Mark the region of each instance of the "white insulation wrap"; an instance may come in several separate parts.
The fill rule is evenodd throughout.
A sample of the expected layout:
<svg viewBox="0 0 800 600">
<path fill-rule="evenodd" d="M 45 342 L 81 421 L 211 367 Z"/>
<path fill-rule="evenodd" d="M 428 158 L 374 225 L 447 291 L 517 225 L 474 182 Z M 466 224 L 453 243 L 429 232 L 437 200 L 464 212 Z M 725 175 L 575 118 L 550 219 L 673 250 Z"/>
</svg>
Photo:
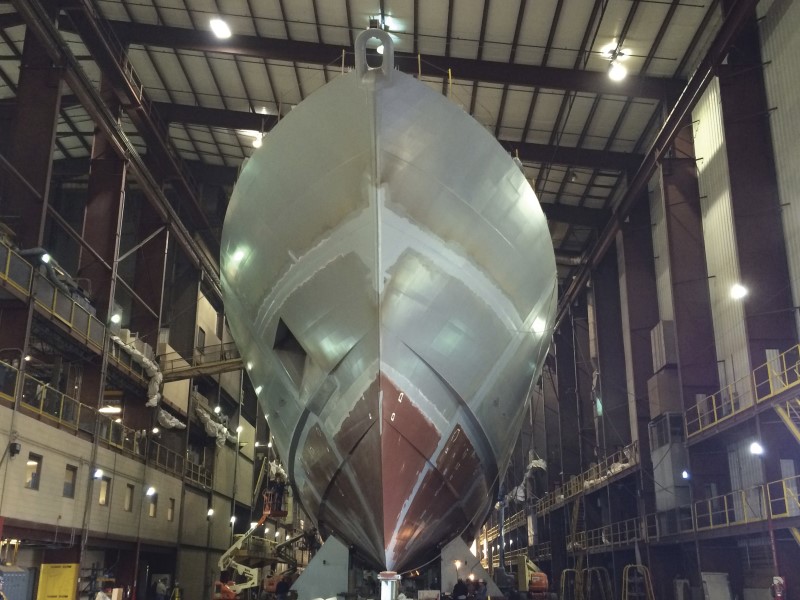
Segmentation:
<svg viewBox="0 0 800 600">
<path fill-rule="evenodd" d="M 207 434 L 211 437 L 216 437 L 216 446 L 222 447 L 228 439 L 233 442 L 236 442 L 236 437 L 229 432 L 224 424 L 217 422 L 211 414 L 199 407 L 194 407 L 198 416 L 203 424 Z"/>
<path fill-rule="evenodd" d="M 159 408 L 157 414 L 157 420 L 161 426 L 167 429 L 185 429 L 186 425 L 181 421 L 177 418 L 170 414 L 164 410 Z"/>
<path fill-rule="evenodd" d="M 118 336 L 112 334 L 111 339 L 126 352 L 131 355 L 132 360 L 137 364 L 142 366 L 149 379 L 147 391 L 147 401 L 146 406 L 151 407 L 157 406 L 161 398 L 160 390 L 163 380 L 163 376 L 159 368 L 158 364 L 148 358 L 138 350 L 131 345 L 126 343 Z"/>
</svg>

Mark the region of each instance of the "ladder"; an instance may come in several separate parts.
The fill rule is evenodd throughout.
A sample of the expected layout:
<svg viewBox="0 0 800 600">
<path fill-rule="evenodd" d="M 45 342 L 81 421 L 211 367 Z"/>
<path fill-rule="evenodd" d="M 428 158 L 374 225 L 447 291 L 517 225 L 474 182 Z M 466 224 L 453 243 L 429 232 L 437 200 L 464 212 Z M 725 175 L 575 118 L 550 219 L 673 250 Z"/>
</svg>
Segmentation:
<svg viewBox="0 0 800 600">
<path fill-rule="evenodd" d="M 560 600 L 583 600 L 584 589 L 583 574 L 582 568 L 586 550 L 585 545 L 585 540 L 579 540 L 577 535 L 579 525 L 583 520 L 583 495 L 581 494 L 576 498 L 572 510 L 570 522 L 570 528 L 568 550 L 576 554 L 574 569 L 564 569 L 561 574 L 560 587 Z"/>
<path fill-rule="evenodd" d="M 637 564 L 630 564 L 624 566 L 623 573 L 623 589 L 622 600 L 655 600 L 649 568 L 643 565 Z"/>
<path fill-rule="evenodd" d="M 607 569 L 602 567 L 591 567 L 583 570 L 582 578 L 584 586 L 585 600 L 614 600 L 612 585 L 610 576 Z"/>
</svg>

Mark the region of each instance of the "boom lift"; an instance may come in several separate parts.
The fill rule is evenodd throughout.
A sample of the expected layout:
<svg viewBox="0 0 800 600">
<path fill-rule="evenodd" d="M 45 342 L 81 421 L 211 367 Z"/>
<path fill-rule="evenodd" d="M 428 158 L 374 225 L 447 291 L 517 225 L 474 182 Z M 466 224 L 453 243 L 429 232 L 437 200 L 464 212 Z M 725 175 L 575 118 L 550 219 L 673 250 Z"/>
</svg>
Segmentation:
<svg viewBox="0 0 800 600">
<path fill-rule="evenodd" d="M 279 518 L 287 515 L 284 505 L 284 490 L 287 483 L 286 473 L 278 461 L 269 462 L 266 458 L 262 464 L 262 469 L 257 483 L 256 490 L 260 485 L 268 468 L 268 482 L 266 488 L 263 492 L 263 513 L 259 521 L 253 524 L 247 532 L 237 539 L 234 543 L 219 559 L 218 566 L 221 572 L 231 569 L 235 573 L 246 578 L 241 583 L 217 584 L 211 600 L 233 600 L 242 590 L 259 586 L 260 568 L 244 565 L 235 560 L 235 555 L 251 537 L 256 530 L 263 525 L 268 517 Z M 286 560 L 285 548 L 300 539 L 308 535 L 308 531 L 295 536 L 274 547 L 276 556 Z"/>
</svg>

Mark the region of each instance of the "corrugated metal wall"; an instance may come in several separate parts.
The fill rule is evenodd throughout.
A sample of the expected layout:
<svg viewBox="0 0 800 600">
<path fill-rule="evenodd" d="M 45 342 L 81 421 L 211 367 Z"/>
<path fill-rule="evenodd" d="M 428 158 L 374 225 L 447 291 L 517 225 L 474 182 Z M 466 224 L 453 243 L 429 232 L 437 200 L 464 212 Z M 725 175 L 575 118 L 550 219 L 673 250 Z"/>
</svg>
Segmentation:
<svg viewBox="0 0 800 600">
<path fill-rule="evenodd" d="M 710 297 L 717 355 L 719 360 L 724 362 L 725 381 L 720 382 L 723 386 L 745 376 L 750 372 L 749 357 L 742 302 L 730 298 L 730 287 L 740 280 L 732 208 L 729 175 L 720 100 L 719 82 L 715 77 L 693 112 L 695 150 L 698 158 L 698 177 L 709 282 Z M 745 394 L 746 403 L 752 400 Z"/>
<path fill-rule="evenodd" d="M 669 255 L 669 248 L 667 240 L 667 229 L 665 215 L 664 199 L 661 167 L 659 167 L 649 182 L 648 190 L 652 228 L 653 246 L 656 281 L 660 321 L 673 321 L 673 311 Z"/>
<path fill-rule="evenodd" d="M 760 2 L 759 7 L 762 19 L 760 25 L 765 81 L 769 107 L 775 109 L 771 112 L 770 121 L 786 243 L 794 306 L 800 305 L 800 167 L 800 117 L 800 63 L 797 59 L 800 54 L 800 3 L 789 0 L 776 0 L 771 3 Z"/>
</svg>

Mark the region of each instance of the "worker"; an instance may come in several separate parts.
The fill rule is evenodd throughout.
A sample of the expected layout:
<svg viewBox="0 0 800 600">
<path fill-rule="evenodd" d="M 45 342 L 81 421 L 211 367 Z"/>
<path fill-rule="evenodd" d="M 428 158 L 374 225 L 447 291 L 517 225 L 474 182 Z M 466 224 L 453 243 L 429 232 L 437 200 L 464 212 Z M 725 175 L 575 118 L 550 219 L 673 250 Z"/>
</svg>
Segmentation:
<svg viewBox="0 0 800 600">
<path fill-rule="evenodd" d="M 475 597 L 475 600 L 488 600 L 488 592 L 485 580 L 483 579 L 478 579 L 474 597 Z"/>
<path fill-rule="evenodd" d="M 276 594 L 277 600 L 287 600 L 291 585 L 291 581 L 288 575 L 284 575 L 281 579 L 276 586 Z"/>
<path fill-rule="evenodd" d="M 94 600 L 111 600 L 112 590 L 111 585 L 107 583 L 103 585 L 101 590 L 96 593 Z"/>
<path fill-rule="evenodd" d="M 163 577 L 157 580 L 155 587 L 155 600 L 166 600 L 167 588 L 167 578 Z"/>
<path fill-rule="evenodd" d="M 468 591 L 466 584 L 463 579 L 458 579 L 453 589 L 452 596 L 453 600 L 466 600 Z"/>
</svg>

